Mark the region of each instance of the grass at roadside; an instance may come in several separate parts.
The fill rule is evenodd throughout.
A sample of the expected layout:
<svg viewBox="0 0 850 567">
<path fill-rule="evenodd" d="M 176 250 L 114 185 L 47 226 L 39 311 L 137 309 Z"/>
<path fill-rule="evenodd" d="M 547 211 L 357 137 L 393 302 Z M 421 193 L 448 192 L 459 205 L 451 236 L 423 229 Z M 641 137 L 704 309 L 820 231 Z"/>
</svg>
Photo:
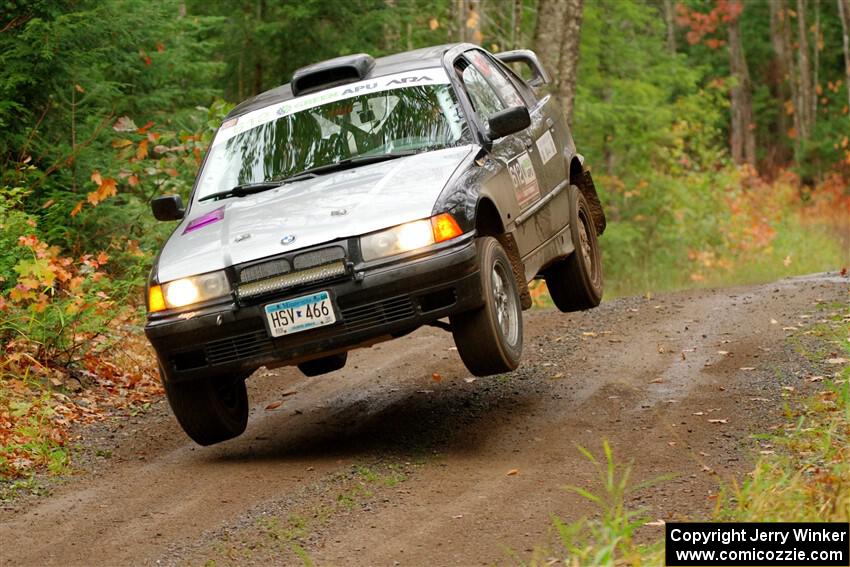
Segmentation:
<svg viewBox="0 0 850 567">
<path fill-rule="evenodd" d="M 750 474 L 741 482 L 722 487 L 711 521 L 850 521 L 850 305 L 845 304 L 820 304 L 819 323 L 791 337 L 790 341 L 799 354 L 807 359 L 818 372 L 806 377 L 806 381 L 823 384 L 818 393 L 805 399 L 787 414 L 785 426 L 762 436 L 769 439 L 774 449 L 765 451 Z M 526 561 L 516 557 L 520 563 L 535 566 L 551 565 L 555 559 L 563 565 L 663 565 L 663 540 L 641 544 L 635 537 L 636 530 L 648 522 L 649 516 L 626 506 L 626 495 L 642 487 L 629 484 L 630 468 L 616 463 L 608 445 L 604 443 L 604 460 L 582 449 L 583 454 L 600 473 L 603 490 L 595 494 L 573 487 L 566 488 L 582 495 L 598 506 L 598 516 L 593 519 L 567 523 L 555 518 L 553 524 L 560 545 L 560 549 L 539 549 Z"/>
<path fill-rule="evenodd" d="M 738 486 L 732 486 L 722 493 L 717 519 L 731 521 L 850 521 L 850 311 L 844 305 L 844 313 L 832 316 L 827 323 L 812 327 L 806 340 L 798 339 L 797 349 L 821 369 L 820 375 L 809 376 L 808 380 L 825 382 L 819 394 L 808 399 L 786 425 L 785 431 L 772 436 L 777 452 L 760 461 L 748 479 Z"/>
<path fill-rule="evenodd" d="M 790 276 L 841 269 L 850 266 L 850 196 L 843 191 L 846 184 L 832 176 L 811 190 L 803 188 L 789 172 L 769 181 L 755 177 L 745 169 L 724 168 L 715 172 L 670 176 L 659 175 L 657 179 L 628 183 L 616 178 L 601 176 L 598 185 L 608 218 L 608 227 L 600 239 L 605 281 L 605 300 L 634 295 L 655 294 L 679 289 L 729 286 L 762 283 Z M 532 295 L 537 306 L 552 307 L 551 301 L 542 280 L 532 285 Z"/>
</svg>

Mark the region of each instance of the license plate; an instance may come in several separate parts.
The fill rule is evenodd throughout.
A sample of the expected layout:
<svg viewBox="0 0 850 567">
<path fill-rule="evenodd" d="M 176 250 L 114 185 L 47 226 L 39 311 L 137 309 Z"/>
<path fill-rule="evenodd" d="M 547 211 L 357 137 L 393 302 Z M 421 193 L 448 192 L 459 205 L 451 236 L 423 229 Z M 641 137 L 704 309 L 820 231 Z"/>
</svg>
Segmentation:
<svg viewBox="0 0 850 567">
<path fill-rule="evenodd" d="M 300 332 L 315 328 L 332 324 L 336 321 L 335 313 L 329 293 L 325 290 L 316 293 L 271 304 L 264 306 L 272 337 L 276 337 Z"/>
</svg>

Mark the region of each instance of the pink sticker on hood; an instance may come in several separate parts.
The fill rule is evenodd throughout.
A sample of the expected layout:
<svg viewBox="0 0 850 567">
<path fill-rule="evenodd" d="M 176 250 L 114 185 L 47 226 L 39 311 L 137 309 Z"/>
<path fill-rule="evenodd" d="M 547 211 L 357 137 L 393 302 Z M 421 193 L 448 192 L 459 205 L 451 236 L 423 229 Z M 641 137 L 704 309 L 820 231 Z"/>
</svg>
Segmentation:
<svg viewBox="0 0 850 567">
<path fill-rule="evenodd" d="M 223 219 L 224 215 L 224 207 L 219 208 L 192 220 L 187 226 L 183 232 L 185 234 L 203 227 Z"/>
</svg>

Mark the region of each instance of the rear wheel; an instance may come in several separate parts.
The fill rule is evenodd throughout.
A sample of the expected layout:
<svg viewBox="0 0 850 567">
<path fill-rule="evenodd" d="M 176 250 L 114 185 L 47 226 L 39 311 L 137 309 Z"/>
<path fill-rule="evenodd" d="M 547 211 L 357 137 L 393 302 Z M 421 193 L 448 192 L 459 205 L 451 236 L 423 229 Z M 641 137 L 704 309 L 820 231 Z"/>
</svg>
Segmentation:
<svg viewBox="0 0 850 567">
<path fill-rule="evenodd" d="M 545 279 L 549 292 L 556 307 L 563 312 L 587 310 L 600 304 L 603 293 L 603 279 L 601 257 L 595 227 L 589 206 L 584 196 L 575 186 L 570 186 L 570 231 L 575 250 L 570 256 L 549 267 L 545 273 Z"/>
<path fill-rule="evenodd" d="M 479 269 L 484 305 L 475 310 L 450 316 L 452 332 L 460 357 L 471 373 L 478 376 L 483 376 L 510 371 L 518 366 L 522 350 L 523 331 L 520 298 L 509 259 L 499 242 L 493 237 L 484 237 L 477 240 Z"/>
<path fill-rule="evenodd" d="M 174 382 L 163 379 L 164 388 L 171 408 L 181 426 L 190 438 L 200 445 L 207 446 L 239 436 L 246 428 L 249 410 L 247 392 L 244 378 L 232 378 L 219 376 L 182 382 Z"/>
<path fill-rule="evenodd" d="M 344 352 L 317 359 L 311 360 L 298 365 L 299 370 L 308 377 L 316 376 L 342 369 L 346 365 L 348 353 Z"/>
</svg>

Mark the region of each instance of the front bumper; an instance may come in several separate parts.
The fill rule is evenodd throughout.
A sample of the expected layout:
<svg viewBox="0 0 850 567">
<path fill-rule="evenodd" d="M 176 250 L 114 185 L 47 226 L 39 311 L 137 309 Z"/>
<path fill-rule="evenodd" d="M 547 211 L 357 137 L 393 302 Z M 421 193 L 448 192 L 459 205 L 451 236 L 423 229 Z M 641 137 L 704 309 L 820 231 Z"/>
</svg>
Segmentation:
<svg viewBox="0 0 850 567">
<path fill-rule="evenodd" d="M 196 311 L 189 316 L 185 314 L 149 320 L 144 331 L 155 349 L 167 381 L 189 380 L 225 374 L 246 376 L 261 366 L 276 366 L 293 364 L 400 336 L 428 323 L 452 314 L 476 308 L 482 304 L 480 280 L 478 273 L 476 246 L 473 238 L 463 238 L 460 243 L 399 263 L 360 271 L 357 276 L 325 283 L 321 282 L 273 296 L 255 305 L 224 304 Z M 320 290 L 329 290 L 337 310 L 337 322 L 332 325 L 277 338 L 268 333 L 263 305 Z"/>
</svg>

